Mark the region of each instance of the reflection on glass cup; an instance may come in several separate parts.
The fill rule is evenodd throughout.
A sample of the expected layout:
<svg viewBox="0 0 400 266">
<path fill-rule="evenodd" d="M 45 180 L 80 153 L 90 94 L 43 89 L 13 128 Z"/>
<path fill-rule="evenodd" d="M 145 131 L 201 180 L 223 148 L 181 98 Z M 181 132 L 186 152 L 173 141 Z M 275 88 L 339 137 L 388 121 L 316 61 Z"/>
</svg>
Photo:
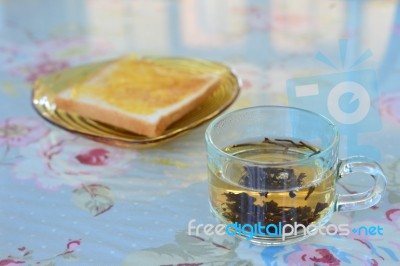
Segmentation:
<svg viewBox="0 0 400 266">
<path fill-rule="evenodd" d="M 379 202 L 386 185 L 386 179 L 379 165 L 366 157 L 359 156 L 338 160 L 339 134 L 334 124 L 319 114 L 296 108 L 273 106 L 260 106 L 239 110 L 220 116 L 211 123 L 206 132 L 206 139 L 208 159 L 209 195 L 211 210 L 220 221 L 226 224 L 236 224 L 227 228 L 230 229 L 240 227 L 238 235 L 248 239 L 246 230 L 251 231 L 257 226 L 256 234 L 249 240 L 255 243 L 270 245 L 280 245 L 296 242 L 306 238 L 328 222 L 334 211 L 352 211 L 368 208 Z M 336 181 L 350 173 L 363 173 L 374 178 L 374 184 L 368 191 L 351 195 L 336 194 Z M 296 234 L 289 235 L 287 231 L 291 230 L 296 226 Z M 282 234 L 287 235 L 282 239 Z"/>
</svg>

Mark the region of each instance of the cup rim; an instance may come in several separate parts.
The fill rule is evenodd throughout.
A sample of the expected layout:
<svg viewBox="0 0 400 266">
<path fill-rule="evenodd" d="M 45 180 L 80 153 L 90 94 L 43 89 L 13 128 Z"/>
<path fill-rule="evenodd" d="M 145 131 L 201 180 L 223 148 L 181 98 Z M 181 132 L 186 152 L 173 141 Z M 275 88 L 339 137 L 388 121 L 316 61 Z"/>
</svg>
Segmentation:
<svg viewBox="0 0 400 266">
<path fill-rule="evenodd" d="M 218 154 L 233 160 L 240 161 L 244 163 L 249 164 L 260 166 L 288 166 L 301 164 L 307 161 L 312 160 L 318 157 L 323 157 L 338 144 L 340 138 L 337 126 L 328 118 L 318 113 L 305 109 L 295 107 L 275 105 L 259 105 L 250 107 L 238 109 L 233 111 L 224 113 L 213 120 L 208 126 L 205 133 L 205 138 L 207 146 L 210 147 L 218 153 Z M 309 157 L 296 160 L 292 160 L 287 162 L 259 162 L 251 160 L 241 158 L 237 157 L 225 152 L 215 145 L 213 141 L 210 136 L 212 131 L 216 124 L 225 119 L 229 117 L 238 113 L 249 111 L 256 109 L 286 109 L 293 110 L 298 112 L 307 113 L 317 117 L 323 120 L 331 126 L 334 135 L 333 139 L 329 145 L 318 153 L 310 156 Z"/>
</svg>

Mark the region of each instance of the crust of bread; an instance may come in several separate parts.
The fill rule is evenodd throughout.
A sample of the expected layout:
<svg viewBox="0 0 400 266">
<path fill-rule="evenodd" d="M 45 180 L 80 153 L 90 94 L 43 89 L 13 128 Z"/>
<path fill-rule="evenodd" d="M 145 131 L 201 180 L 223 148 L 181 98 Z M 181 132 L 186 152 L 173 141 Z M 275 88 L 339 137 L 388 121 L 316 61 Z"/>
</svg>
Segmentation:
<svg viewBox="0 0 400 266">
<path fill-rule="evenodd" d="M 68 98 L 60 97 L 55 97 L 55 101 L 57 108 L 70 112 L 78 114 L 82 116 L 131 131 L 138 134 L 150 137 L 156 137 L 162 134 L 166 129 L 170 125 L 181 118 L 189 112 L 193 110 L 200 105 L 213 93 L 215 88 L 218 83 L 218 79 L 216 78 L 213 83 L 211 83 L 206 91 L 191 101 L 181 105 L 180 108 L 162 116 L 156 123 L 151 123 L 145 120 L 131 116 L 123 112 L 102 107 L 98 105 L 91 104 Z"/>
</svg>

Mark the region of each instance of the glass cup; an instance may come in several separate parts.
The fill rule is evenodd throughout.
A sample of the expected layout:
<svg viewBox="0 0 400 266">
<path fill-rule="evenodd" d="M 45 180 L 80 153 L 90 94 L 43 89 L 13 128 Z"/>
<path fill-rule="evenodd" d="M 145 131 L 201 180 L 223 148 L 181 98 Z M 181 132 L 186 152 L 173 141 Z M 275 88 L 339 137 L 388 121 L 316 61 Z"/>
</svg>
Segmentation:
<svg viewBox="0 0 400 266">
<path fill-rule="evenodd" d="M 255 243 L 270 245 L 279 245 L 297 242 L 317 233 L 330 219 L 334 211 L 354 211 L 368 208 L 378 203 L 386 186 L 386 179 L 379 165 L 366 157 L 359 156 L 338 160 L 339 135 L 336 126 L 323 116 L 309 111 L 295 108 L 274 106 L 259 106 L 239 110 L 219 116 L 208 127 L 205 135 L 207 148 L 209 185 L 209 199 L 211 210 L 216 217 L 227 226 L 226 232 L 249 240 Z M 336 181 L 351 173 L 361 173 L 370 176 L 374 181 L 374 185 L 365 192 L 345 195 L 336 193 Z"/>
</svg>

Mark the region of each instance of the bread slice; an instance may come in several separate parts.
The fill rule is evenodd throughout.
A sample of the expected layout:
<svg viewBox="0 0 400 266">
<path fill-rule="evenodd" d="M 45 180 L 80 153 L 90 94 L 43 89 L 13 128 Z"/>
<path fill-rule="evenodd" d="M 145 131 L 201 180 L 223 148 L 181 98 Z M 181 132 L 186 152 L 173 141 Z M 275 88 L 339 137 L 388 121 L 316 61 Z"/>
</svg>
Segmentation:
<svg viewBox="0 0 400 266">
<path fill-rule="evenodd" d="M 56 95 L 55 102 L 58 108 L 95 120 L 128 130 L 138 134 L 150 137 L 156 137 L 162 134 L 168 126 L 204 102 L 213 91 L 219 80 L 218 76 L 213 74 L 195 74 L 168 67 L 149 60 L 132 57 L 126 57 L 115 61 L 107 65 L 86 81 L 66 89 Z"/>
</svg>

